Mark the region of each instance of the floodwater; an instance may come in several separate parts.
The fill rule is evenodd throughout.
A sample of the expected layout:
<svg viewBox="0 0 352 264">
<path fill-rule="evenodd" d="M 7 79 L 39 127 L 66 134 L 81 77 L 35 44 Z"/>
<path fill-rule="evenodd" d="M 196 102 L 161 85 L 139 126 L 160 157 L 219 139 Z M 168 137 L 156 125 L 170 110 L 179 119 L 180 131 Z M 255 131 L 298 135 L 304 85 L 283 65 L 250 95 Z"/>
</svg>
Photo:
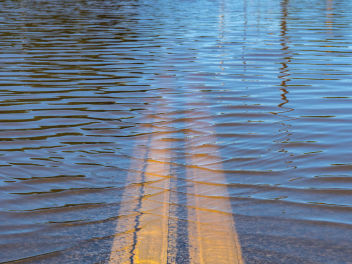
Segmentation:
<svg viewBox="0 0 352 264">
<path fill-rule="evenodd" d="M 197 208 L 197 183 L 208 198 L 219 202 L 203 205 L 204 209 L 217 210 L 230 217 L 235 224 L 245 263 L 318 263 L 337 264 L 352 263 L 352 2 L 348 0 L 241 0 L 237 1 L 221 0 L 136 0 L 132 1 L 104 0 L 3 0 L 0 4 L 0 263 L 108 263 L 117 238 L 129 232 L 137 242 L 142 217 L 141 200 L 149 195 L 146 163 L 150 152 L 168 167 L 163 177 L 168 179 L 167 185 L 157 187 L 169 196 L 159 201 L 170 215 L 167 263 L 194 263 L 190 252 L 191 208 Z M 119 230 L 120 219 L 126 219 L 132 223 L 134 230 Z"/>
</svg>

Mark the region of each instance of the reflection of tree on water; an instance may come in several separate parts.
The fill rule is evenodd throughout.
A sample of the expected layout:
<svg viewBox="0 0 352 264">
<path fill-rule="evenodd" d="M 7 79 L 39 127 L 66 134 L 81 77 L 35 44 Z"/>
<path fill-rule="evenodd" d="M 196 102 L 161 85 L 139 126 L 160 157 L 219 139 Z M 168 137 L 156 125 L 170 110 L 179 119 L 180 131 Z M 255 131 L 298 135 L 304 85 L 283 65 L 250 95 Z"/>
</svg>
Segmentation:
<svg viewBox="0 0 352 264">
<path fill-rule="evenodd" d="M 219 16 L 219 28 L 218 47 L 222 50 L 223 50 L 224 44 L 224 40 L 225 22 L 225 1 L 221 1 L 220 5 Z M 224 62 L 223 58 L 225 55 L 226 54 L 221 54 L 220 67 L 220 68 L 223 72 L 224 68 L 223 67 Z"/>
<path fill-rule="evenodd" d="M 282 16 L 280 26 L 280 40 L 281 50 L 283 54 L 283 58 L 281 63 L 279 78 L 281 79 L 280 90 L 282 91 L 281 96 L 283 102 L 278 105 L 278 106 L 282 108 L 286 104 L 289 102 L 287 96 L 288 92 L 287 87 L 287 83 L 291 80 L 289 79 L 290 73 L 288 68 L 288 64 L 291 60 L 291 55 L 289 50 L 288 43 L 289 39 L 287 35 L 287 18 L 288 12 L 287 8 L 289 0 L 283 0 L 281 3 L 281 10 Z"/>
<path fill-rule="evenodd" d="M 116 85 L 121 86 L 126 85 L 128 78 L 135 77 L 130 72 L 123 76 L 122 69 L 117 76 L 111 69 L 120 70 L 118 65 L 128 59 L 134 60 L 135 55 L 131 53 L 126 55 L 126 50 L 123 54 L 118 47 L 128 42 L 132 46 L 137 36 L 133 29 L 136 23 L 134 19 L 136 11 L 130 8 L 129 4 L 121 2 L 105 1 L 74 1 L 70 0 L 56 1 L 47 1 L 20 1 L 16 4 L 12 4 L 13 9 L 19 10 L 18 15 L 8 20 L 10 28 L 15 26 L 14 30 L 9 30 L 14 44 L 16 40 L 20 40 L 14 45 L 15 53 L 23 54 L 23 66 L 21 70 L 26 72 L 26 76 L 22 77 L 24 85 L 29 85 L 33 88 L 50 87 L 67 84 L 65 82 L 75 82 L 76 89 L 81 88 L 85 91 L 89 90 L 93 92 L 97 90 L 104 92 L 111 87 L 103 83 L 91 85 L 82 82 L 94 76 L 106 79 L 116 80 Z M 47 83 L 46 80 L 55 80 L 56 82 Z M 108 54 L 110 58 L 104 58 Z M 138 70 L 136 65 L 135 73 Z"/>
<path fill-rule="evenodd" d="M 291 134 L 290 129 L 291 125 L 286 122 L 291 118 L 285 114 L 294 110 L 293 108 L 289 108 L 286 106 L 289 102 L 288 96 L 289 92 L 288 87 L 288 82 L 290 82 L 290 78 L 289 63 L 291 62 L 292 56 L 288 46 L 289 40 L 287 33 L 287 26 L 288 8 L 289 0 L 283 0 L 281 3 L 281 10 L 280 33 L 280 43 L 282 54 L 282 59 L 280 63 L 281 67 L 280 66 L 279 71 L 278 78 L 281 80 L 279 85 L 281 93 L 281 100 L 282 102 L 277 105 L 281 110 L 276 113 L 281 119 L 282 129 L 279 130 L 284 134 L 284 138 L 279 141 L 282 143 L 290 141 Z M 288 152 L 283 144 L 283 148 L 279 151 L 286 153 Z M 290 163 L 293 161 L 287 160 L 286 163 Z"/>
<path fill-rule="evenodd" d="M 241 57 L 243 65 L 243 70 L 245 75 L 247 68 L 247 64 L 245 56 L 246 52 L 246 46 L 245 44 L 247 40 L 247 29 L 248 25 L 247 10 L 247 0 L 245 0 L 243 3 L 243 35 L 242 52 Z"/>
</svg>

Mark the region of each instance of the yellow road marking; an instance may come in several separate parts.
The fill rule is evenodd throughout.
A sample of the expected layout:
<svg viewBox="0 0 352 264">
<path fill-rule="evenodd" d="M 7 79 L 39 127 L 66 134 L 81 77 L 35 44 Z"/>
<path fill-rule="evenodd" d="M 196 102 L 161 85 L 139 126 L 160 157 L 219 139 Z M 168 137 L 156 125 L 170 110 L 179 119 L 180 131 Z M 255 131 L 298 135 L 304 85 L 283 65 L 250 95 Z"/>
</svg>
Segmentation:
<svg viewBox="0 0 352 264">
<path fill-rule="evenodd" d="M 116 227 L 116 231 L 117 235 L 115 235 L 111 249 L 111 252 L 109 260 L 109 264 L 122 263 L 130 263 L 131 253 L 133 245 L 134 234 L 135 228 L 135 218 L 140 214 L 134 210 L 138 207 L 138 200 L 140 193 L 143 172 L 144 166 L 143 158 L 146 154 L 147 150 L 146 146 L 139 146 L 139 155 L 140 159 L 132 160 L 128 176 L 127 177 L 127 183 L 133 185 L 126 188 L 123 195 L 123 200 L 120 207 L 119 212 L 119 216 Z M 137 155 L 137 153 L 134 153 L 133 157 Z"/>
<path fill-rule="evenodd" d="M 131 164 L 131 172 L 128 176 L 128 183 L 139 182 L 134 188 L 126 188 L 124 195 L 128 200 L 122 203 L 116 228 L 116 235 L 112 246 L 109 264 L 137 263 L 154 264 L 167 264 L 169 237 L 168 237 L 170 202 L 170 141 L 165 138 L 168 130 L 164 127 L 154 125 L 149 146 L 138 147 L 139 156 L 147 157 Z M 203 123 L 191 119 L 192 130 L 187 130 L 186 141 L 188 164 L 186 171 L 188 183 L 187 194 L 187 201 L 189 206 L 188 213 L 189 252 L 191 264 L 244 264 L 241 249 L 236 231 L 227 189 L 225 184 L 225 177 L 221 164 L 221 160 L 217 154 L 218 150 L 213 130 L 208 129 L 208 133 L 204 132 Z M 196 146 L 200 140 L 207 145 L 207 153 Z M 213 165 L 210 170 L 197 164 L 205 163 Z M 203 130 L 199 134 L 196 130 Z"/>
<path fill-rule="evenodd" d="M 116 231 L 117 234 L 114 239 L 110 256 L 109 264 L 133 263 L 167 263 L 168 229 L 168 218 L 170 189 L 169 164 L 168 160 L 169 154 L 169 142 L 164 140 L 165 134 L 157 132 L 164 132 L 166 128 L 154 126 L 148 149 L 144 148 L 138 149 L 142 155 L 148 157 L 146 160 L 133 163 L 130 169 L 138 172 L 128 174 L 128 182 L 145 182 L 140 187 L 140 191 L 126 189 L 125 197 L 133 197 L 130 201 L 122 204 L 119 215 L 127 214 L 133 217 L 120 217 L 117 222 Z M 145 171 L 143 178 L 143 170 Z"/>
<path fill-rule="evenodd" d="M 142 210 L 143 214 L 140 219 L 140 230 L 138 233 L 135 255 L 135 263 L 146 263 L 154 264 L 167 262 L 168 230 L 169 199 L 170 193 L 170 179 L 167 175 L 169 171 L 169 162 L 158 162 L 148 161 L 146 177 L 146 182 L 156 180 L 161 177 L 164 177 L 162 181 L 156 182 L 153 187 L 161 190 L 159 194 L 150 197 L 146 197 L 142 202 Z M 167 149 L 162 153 L 163 156 L 158 157 L 159 161 L 163 159 L 167 156 Z M 160 142 L 162 148 L 166 149 L 166 142 Z M 154 160 L 154 153 L 150 153 Z"/>
<path fill-rule="evenodd" d="M 193 201 L 190 205 L 192 209 L 189 210 L 189 240 L 190 244 L 189 251 L 192 264 L 244 264 L 241 249 L 233 218 L 232 211 L 226 186 L 221 184 L 208 184 L 212 182 L 217 183 L 225 183 L 226 181 L 218 154 L 214 132 L 207 127 L 209 133 L 196 133 L 188 134 L 186 143 L 187 153 L 190 157 L 190 164 L 198 164 L 203 163 L 212 164 L 212 172 L 202 170 L 194 166 L 189 166 L 187 172 L 187 177 L 192 183 L 187 192 L 189 201 Z M 204 155 L 204 150 L 199 150 L 195 141 L 201 139 L 203 135 L 206 139 L 208 155 Z M 196 122 L 192 122 L 192 131 L 198 128 L 203 131 L 202 123 Z"/>
</svg>

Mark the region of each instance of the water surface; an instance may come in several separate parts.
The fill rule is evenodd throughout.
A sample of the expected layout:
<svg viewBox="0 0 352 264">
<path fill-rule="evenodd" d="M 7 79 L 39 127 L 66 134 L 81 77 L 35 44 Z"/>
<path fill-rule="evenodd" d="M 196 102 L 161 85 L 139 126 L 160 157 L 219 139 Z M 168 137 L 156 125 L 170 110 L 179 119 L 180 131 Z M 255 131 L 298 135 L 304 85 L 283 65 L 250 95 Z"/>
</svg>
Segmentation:
<svg viewBox="0 0 352 264">
<path fill-rule="evenodd" d="M 207 182 L 210 186 L 220 184 L 226 186 L 236 226 L 246 263 L 351 263 L 352 223 L 351 125 L 352 117 L 352 2 L 345 0 L 308 1 L 272 0 L 233 1 L 223 0 L 170 1 L 152 0 L 119 1 L 75 0 L 52 1 L 4 0 L 0 5 L 0 263 L 107 263 L 119 213 L 126 188 L 134 189 L 144 182 L 127 181 L 135 160 L 144 159 L 138 149 L 151 148 L 148 139 L 158 125 L 165 133 L 163 139 L 169 142 L 172 182 L 172 202 L 178 237 L 174 245 L 179 251 L 169 262 L 187 263 L 187 207 L 190 202 L 185 194 L 187 166 L 197 166 L 205 171 L 218 170 L 220 165 L 225 177 Z M 192 133 L 195 144 L 193 149 L 187 148 L 187 138 Z M 211 159 L 213 147 L 218 149 L 220 159 Z M 198 154 L 197 165 L 188 157 Z M 213 195 L 225 199 L 225 194 L 217 193 Z M 206 179 L 200 174 L 198 180 Z"/>
</svg>

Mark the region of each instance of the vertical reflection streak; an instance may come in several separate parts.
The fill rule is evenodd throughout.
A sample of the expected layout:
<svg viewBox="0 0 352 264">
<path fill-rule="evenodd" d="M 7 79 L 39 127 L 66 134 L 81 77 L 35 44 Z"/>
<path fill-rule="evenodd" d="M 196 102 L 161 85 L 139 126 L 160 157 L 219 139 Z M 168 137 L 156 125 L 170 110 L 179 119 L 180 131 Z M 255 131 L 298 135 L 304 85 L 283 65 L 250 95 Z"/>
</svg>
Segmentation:
<svg viewBox="0 0 352 264">
<path fill-rule="evenodd" d="M 288 68 L 288 64 L 291 60 L 291 56 L 289 50 L 288 43 L 289 39 L 287 35 L 287 20 L 288 12 L 287 8 L 289 0 L 283 0 L 281 3 L 281 11 L 282 15 L 280 25 L 280 42 L 283 59 L 281 63 L 280 62 L 281 66 L 279 70 L 280 74 L 279 75 L 279 79 L 281 79 L 280 87 L 281 93 L 281 98 L 283 102 L 278 105 L 281 109 L 282 108 L 289 102 L 287 96 L 288 92 L 287 87 L 287 82 L 291 81 L 289 80 L 290 73 Z"/>
<path fill-rule="evenodd" d="M 280 81 L 279 85 L 281 93 L 280 95 L 281 99 L 281 103 L 278 104 L 279 110 L 276 114 L 280 117 L 281 121 L 282 129 L 278 130 L 283 134 L 284 137 L 281 141 L 281 143 L 285 143 L 290 141 L 291 132 L 290 131 L 290 125 L 286 123 L 290 118 L 285 113 L 295 110 L 293 108 L 289 108 L 285 105 L 289 103 L 288 95 L 289 93 L 288 86 L 288 82 L 290 82 L 290 72 L 288 66 L 292 59 L 292 55 L 289 49 L 289 38 L 287 34 L 288 28 L 287 29 L 288 8 L 289 0 L 282 0 L 281 7 L 280 35 L 279 36 L 282 55 L 282 60 L 280 63 L 281 67 L 279 68 L 279 72 L 278 77 Z M 285 149 L 285 145 L 281 144 L 282 148 L 278 151 L 280 152 L 285 153 L 289 152 Z M 290 160 L 286 160 L 287 165 L 293 162 Z"/>
<path fill-rule="evenodd" d="M 241 57 L 242 61 L 244 74 L 246 74 L 247 67 L 246 56 L 245 58 L 246 51 L 247 33 L 248 22 L 247 13 L 247 0 L 244 0 L 243 5 L 243 37 L 242 42 L 243 40 L 242 47 L 242 53 Z M 244 81 L 243 79 L 242 81 Z"/>
<path fill-rule="evenodd" d="M 331 32 L 333 28 L 333 0 L 326 0 L 326 20 L 325 22 L 327 29 L 328 32 Z"/>
<path fill-rule="evenodd" d="M 224 43 L 225 19 L 225 1 L 223 0 L 221 0 L 220 4 L 219 13 L 219 25 L 218 32 L 219 30 L 218 43 L 218 48 L 222 51 L 224 47 Z M 225 54 L 222 52 L 220 56 L 220 63 L 219 68 L 220 66 L 221 71 L 224 71 L 224 66 L 223 68 L 224 62 L 224 58 Z"/>
</svg>

